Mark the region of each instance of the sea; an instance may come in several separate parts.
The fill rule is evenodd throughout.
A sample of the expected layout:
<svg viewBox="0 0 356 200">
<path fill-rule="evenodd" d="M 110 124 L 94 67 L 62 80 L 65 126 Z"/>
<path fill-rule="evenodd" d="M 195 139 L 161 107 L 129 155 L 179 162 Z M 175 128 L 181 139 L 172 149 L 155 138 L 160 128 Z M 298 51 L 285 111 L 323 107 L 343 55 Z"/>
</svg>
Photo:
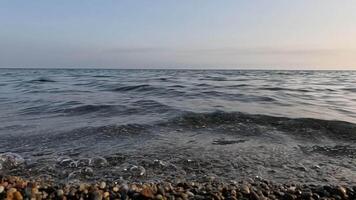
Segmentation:
<svg viewBox="0 0 356 200">
<path fill-rule="evenodd" d="M 89 182 L 101 180 L 124 181 L 184 181 L 188 180 L 202 182 L 211 180 L 234 181 L 256 179 L 264 179 L 279 183 L 292 182 L 314 184 L 356 184 L 356 71 L 289 71 L 267 70 L 145 70 L 103 69 L 0 69 L 0 175 L 14 175 L 34 179 L 51 180 L 68 183 Z"/>
</svg>

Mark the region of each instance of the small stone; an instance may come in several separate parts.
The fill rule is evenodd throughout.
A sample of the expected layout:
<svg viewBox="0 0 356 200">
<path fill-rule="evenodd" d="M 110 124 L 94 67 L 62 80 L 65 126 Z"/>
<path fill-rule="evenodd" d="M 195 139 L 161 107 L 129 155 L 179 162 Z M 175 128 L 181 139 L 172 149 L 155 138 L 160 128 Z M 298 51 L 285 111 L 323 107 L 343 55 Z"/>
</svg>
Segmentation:
<svg viewBox="0 0 356 200">
<path fill-rule="evenodd" d="M 72 190 L 71 188 L 69 195 L 71 196 L 75 196 L 77 191 L 75 191 L 77 190 L 73 188 Z"/>
<path fill-rule="evenodd" d="M 1 185 L 0 188 L 0 192 L 1 194 L 4 190 L 5 189 L 4 186 Z"/>
<path fill-rule="evenodd" d="M 132 184 L 131 186 L 130 184 L 130 191 L 138 192 L 139 190 L 138 186 L 136 184 Z"/>
<path fill-rule="evenodd" d="M 248 186 L 246 185 L 242 185 L 241 188 L 241 192 L 245 194 L 250 194 L 250 190 Z"/>
<path fill-rule="evenodd" d="M 156 199 L 159 200 L 163 200 L 164 199 L 162 195 L 161 194 L 157 194 L 159 195 L 156 195 Z"/>
<path fill-rule="evenodd" d="M 289 193 L 294 193 L 296 191 L 296 187 L 294 186 L 289 187 L 287 190 Z"/>
<path fill-rule="evenodd" d="M 110 193 L 108 192 L 104 192 L 104 196 L 103 194 L 104 198 L 108 198 L 110 195 Z"/>
<path fill-rule="evenodd" d="M 86 188 L 85 184 L 80 184 L 79 188 L 79 192 L 80 190 L 81 192 L 85 190 Z"/>
<path fill-rule="evenodd" d="M 23 200 L 23 197 L 21 193 L 17 191 L 17 192 L 14 193 L 14 200 Z"/>
<path fill-rule="evenodd" d="M 165 196 L 165 190 L 160 184 L 158 187 L 158 193 L 164 196 Z"/>
<path fill-rule="evenodd" d="M 57 190 L 57 196 L 60 197 L 64 195 L 64 191 L 62 189 L 58 189 L 60 190 Z"/>
<path fill-rule="evenodd" d="M 16 188 L 10 188 L 7 192 L 7 194 L 6 195 L 8 200 L 13 200 L 15 198 L 14 195 L 17 191 Z"/>
<path fill-rule="evenodd" d="M 94 193 L 93 191 L 93 198 L 90 199 L 97 200 L 102 200 L 103 196 L 102 195 L 99 191 L 95 191 Z"/>
<path fill-rule="evenodd" d="M 99 187 L 101 188 L 99 189 L 105 189 L 106 187 L 106 182 L 101 182 Z"/>
<path fill-rule="evenodd" d="M 115 192 L 118 192 L 119 190 L 120 189 L 116 186 L 115 186 L 111 189 Z"/>
<path fill-rule="evenodd" d="M 340 197 L 346 198 L 347 196 L 347 192 L 345 188 L 341 186 L 338 186 L 337 189 L 338 193 L 342 196 Z"/>
<path fill-rule="evenodd" d="M 192 192 L 188 191 L 185 193 L 189 196 L 187 197 L 194 197 L 194 194 Z"/>
<path fill-rule="evenodd" d="M 237 195 L 237 193 L 235 189 L 231 190 L 231 195 L 234 197 L 238 196 Z"/>
<path fill-rule="evenodd" d="M 42 196 L 45 200 L 48 196 L 48 194 L 47 193 L 43 191 L 42 194 Z"/>
<path fill-rule="evenodd" d="M 145 187 L 140 193 L 143 197 L 148 198 L 154 198 L 154 195 L 152 191 L 149 187 Z"/>
<path fill-rule="evenodd" d="M 187 200 L 188 199 L 188 195 L 185 193 L 181 193 L 180 196 L 181 196 L 183 200 Z"/>
</svg>

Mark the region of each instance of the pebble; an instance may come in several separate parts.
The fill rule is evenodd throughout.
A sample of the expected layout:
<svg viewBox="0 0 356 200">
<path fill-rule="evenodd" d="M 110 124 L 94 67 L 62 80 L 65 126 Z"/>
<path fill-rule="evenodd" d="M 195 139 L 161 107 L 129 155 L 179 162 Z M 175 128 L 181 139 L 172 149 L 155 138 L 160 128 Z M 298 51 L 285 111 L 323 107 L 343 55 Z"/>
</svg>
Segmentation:
<svg viewBox="0 0 356 200">
<path fill-rule="evenodd" d="M 103 196 L 102 195 L 99 191 L 94 191 L 92 196 L 93 198 L 91 199 L 96 200 L 102 200 Z"/>
<path fill-rule="evenodd" d="M 189 196 L 187 197 L 194 197 L 194 194 L 192 192 L 188 191 L 185 193 Z"/>
<path fill-rule="evenodd" d="M 86 185 L 84 184 L 80 184 L 79 188 L 79 192 L 80 190 L 81 192 L 85 190 L 86 189 Z"/>
<path fill-rule="evenodd" d="M 103 194 L 104 198 L 108 198 L 110 195 L 110 193 L 108 192 L 104 192 L 104 196 Z"/>
<path fill-rule="evenodd" d="M 57 190 L 57 196 L 60 197 L 64 195 L 64 191 L 62 189 L 58 189 L 60 190 Z"/>
<path fill-rule="evenodd" d="M 241 188 L 241 192 L 245 194 L 250 194 L 250 190 L 248 186 L 246 185 L 242 185 Z"/>
<path fill-rule="evenodd" d="M 119 190 L 120 189 L 116 186 L 115 186 L 111 189 L 115 192 L 118 192 Z"/>
<path fill-rule="evenodd" d="M 1 185 L 0 188 L 0 192 L 1 194 L 4 190 L 5 189 L 4 186 Z"/>
<path fill-rule="evenodd" d="M 347 192 L 345 188 L 341 186 L 339 186 L 338 185 L 337 190 L 341 196 L 341 197 L 346 198 L 347 196 Z"/>
<path fill-rule="evenodd" d="M 22 194 L 18 191 L 14 193 L 14 200 L 23 200 L 23 198 Z"/>
<path fill-rule="evenodd" d="M 99 189 L 105 189 L 106 186 L 106 182 L 101 182 L 99 187 L 101 188 Z"/>
<path fill-rule="evenodd" d="M 140 193 L 143 197 L 148 198 L 154 198 L 154 195 L 151 189 L 147 187 L 143 188 L 143 189 Z"/>
</svg>

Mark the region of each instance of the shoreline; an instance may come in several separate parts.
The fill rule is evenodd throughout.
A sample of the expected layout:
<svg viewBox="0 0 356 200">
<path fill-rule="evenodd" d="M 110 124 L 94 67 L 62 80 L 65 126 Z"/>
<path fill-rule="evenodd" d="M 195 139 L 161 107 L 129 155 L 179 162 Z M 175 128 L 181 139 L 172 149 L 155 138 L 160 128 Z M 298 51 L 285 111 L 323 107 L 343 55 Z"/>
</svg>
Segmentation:
<svg viewBox="0 0 356 200">
<path fill-rule="evenodd" d="M 107 182 L 103 181 L 94 183 L 86 183 L 84 182 L 72 185 L 42 181 L 41 180 L 33 181 L 12 176 L 1 177 L 0 188 L 0 199 L 14 200 L 33 199 L 91 199 L 95 200 L 118 199 L 156 199 L 158 200 L 171 199 L 183 200 L 188 199 L 246 199 L 257 200 L 280 199 L 290 200 L 299 199 L 316 200 L 320 199 L 327 200 L 329 199 L 352 200 L 356 199 L 356 185 L 329 185 L 297 184 L 293 183 L 285 184 L 278 184 L 267 180 L 259 179 L 250 179 L 250 181 L 228 182 L 215 181 L 197 182 L 190 181 L 186 182 L 134 182 L 130 183 L 126 182 Z"/>
</svg>

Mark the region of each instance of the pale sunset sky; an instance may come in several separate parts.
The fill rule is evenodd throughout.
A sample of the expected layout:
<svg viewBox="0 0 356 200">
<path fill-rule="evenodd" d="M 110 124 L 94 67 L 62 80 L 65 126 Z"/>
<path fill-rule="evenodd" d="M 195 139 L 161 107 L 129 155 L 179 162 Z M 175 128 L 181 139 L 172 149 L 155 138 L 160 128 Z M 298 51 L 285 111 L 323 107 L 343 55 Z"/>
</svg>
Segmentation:
<svg viewBox="0 0 356 200">
<path fill-rule="evenodd" d="M 68 68 L 170 68 L 203 69 L 331 69 L 356 70 L 356 0 L 200 0 L 31 0 L 0 0 L 0 67 L 5 68 L 19 67 Z"/>
</svg>

